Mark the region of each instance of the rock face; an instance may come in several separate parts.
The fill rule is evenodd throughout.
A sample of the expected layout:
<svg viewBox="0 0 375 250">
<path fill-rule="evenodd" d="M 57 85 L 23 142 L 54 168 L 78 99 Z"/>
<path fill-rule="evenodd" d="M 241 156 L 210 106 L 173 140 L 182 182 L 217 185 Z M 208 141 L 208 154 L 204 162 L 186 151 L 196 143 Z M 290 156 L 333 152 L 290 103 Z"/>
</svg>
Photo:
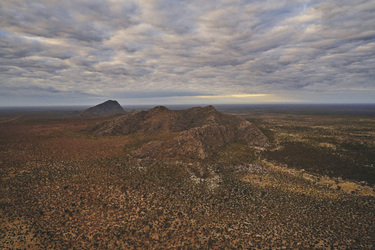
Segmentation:
<svg viewBox="0 0 375 250">
<path fill-rule="evenodd" d="M 172 139 L 164 141 L 152 141 L 142 146 L 130 154 L 138 158 L 144 158 L 149 157 L 153 158 L 160 157 L 175 158 L 204 159 L 210 156 L 229 143 L 237 142 L 255 146 L 264 147 L 268 145 L 268 139 L 260 130 L 241 117 L 220 113 L 213 106 L 189 108 L 191 109 L 173 111 L 163 106 L 158 106 L 147 111 L 140 111 L 89 127 L 87 130 L 99 135 L 123 135 L 135 133 L 176 132 L 176 136 Z"/>
<path fill-rule="evenodd" d="M 81 113 L 81 116 L 86 117 L 92 117 L 109 116 L 119 114 L 125 114 L 124 110 L 118 102 L 114 100 L 109 100 L 105 102 L 97 105 L 88 109 Z"/>
</svg>

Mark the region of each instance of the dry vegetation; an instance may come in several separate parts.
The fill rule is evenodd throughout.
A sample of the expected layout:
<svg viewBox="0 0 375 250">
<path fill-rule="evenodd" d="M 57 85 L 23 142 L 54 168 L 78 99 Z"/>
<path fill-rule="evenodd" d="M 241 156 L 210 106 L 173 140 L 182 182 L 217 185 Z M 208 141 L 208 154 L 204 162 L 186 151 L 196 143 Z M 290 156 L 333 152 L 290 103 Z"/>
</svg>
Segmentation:
<svg viewBox="0 0 375 250">
<path fill-rule="evenodd" d="M 237 143 L 229 144 L 214 156 L 202 161 L 162 161 L 146 159 L 141 160 L 128 157 L 127 153 L 151 141 L 163 141 L 174 137 L 175 133 L 137 134 L 98 137 L 82 130 L 88 126 L 97 123 L 99 119 L 86 120 L 77 118 L 33 116 L 23 116 L 14 120 L 10 115 L 0 125 L 0 211 L 1 217 L 0 248 L 75 248 L 79 249 L 96 248 L 100 249 L 129 248 L 293 248 L 375 248 L 375 202 L 371 168 L 366 168 L 369 178 L 362 179 L 363 175 L 345 176 L 340 177 L 339 163 L 350 163 L 348 168 L 374 164 L 371 154 L 374 146 L 374 119 L 366 118 L 357 122 L 348 118 L 311 117 L 307 115 L 266 114 L 252 114 L 252 119 L 276 145 L 268 151 Z M 325 157 L 338 156 L 338 163 L 327 172 L 316 162 L 304 165 L 309 159 L 317 158 L 322 153 Z M 311 148 L 317 155 L 303 161 L 293 153 L 294 147 Z M 331 164 L 336 164 L 336 160 L 326 159 Z M 363 180 L 372 184 L 358 183 Z"/>
<path fill-rule="evenodd" d="M 279 164 L 284 164 L 297 169 L 303 169 L 309 172 L 358 182 L 363 181 L 371 186 L 375 185 L 375 118 L 372 116 L 365 116 L 343 115 L 337 116 L 328 115 L 269 113 L 250 113 L 245 115 L 251 121 L 256 124 L 267 136 L 273 140 L 274 146 L 269 150 L 264 152 L 263 156 Z"/>
</svg>

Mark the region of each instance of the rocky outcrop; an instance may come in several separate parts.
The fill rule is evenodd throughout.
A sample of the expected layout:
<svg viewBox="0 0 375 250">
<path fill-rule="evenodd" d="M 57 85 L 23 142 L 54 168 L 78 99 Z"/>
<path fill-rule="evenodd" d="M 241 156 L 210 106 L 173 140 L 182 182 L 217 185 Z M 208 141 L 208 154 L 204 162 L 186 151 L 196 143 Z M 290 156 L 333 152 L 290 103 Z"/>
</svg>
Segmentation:
<svg viewBox="0 0 375 250">
<path fill-rule="evenodd" d="M 82 118 L 83 117 L 101 117 L 115 115 L 120 115 L 125 114 L 124 110 L 118 102 L 114 100 L 109 100 L 105 102 L 97 105 L 88 109 L 81 113 Z"/>
<path fill-rule="evenodd" d="M 124 135 L 133 133 L 137 132 L 146 133 L 151 133 L 163 131 L 179 131 L 176 127 L 175 121 L 177 117 L 176 113 L 162 106 L 158 106 L 154 108 L 147 111 L 137 111 L 110 121 L 100 123 L 86 129 L 88 131 L 94 132 L 97 135 Z"/>
<path fill-rule="evenodd" d="M 249 122 L 239 116 L 224 114 L 218 111 L 213 106 L 189 108 L 191 109 L 173 111 L 163 106 L 158 106 L 147 111 L 138 111 L 106 122 L 100 123 L 86 129 L 98 135 L 124 135 L 134 133 L 177 132 L 175 138 L 164 141 L 152 141 L 131 152 L 131 155 L 137 158 L 157 158 L 161 157 L 174 158 L 204 159 L 212 155 L 229 143 L 237 142 L 255 146 L 264 147 L 268 145 L 268 139 L 261 131 Z"/>
<path fill-rule="evenodd" d="M 154 158 L 158 158 L 162 157 L 166 158 L 193 159 L 204 159 L 210 156 L 228 143 L 235 141 L 235 133 L 226 127 L 225 126 L 209 125 L 205 125 L 201 127 L 196 127 L 182 132 L 174 138 L 163 142 L 159 141 L 153 141 L 146 144 L 131 153 L 132 156 L 138 158 L 145 158 L 149 157 Z"/>
</svg>

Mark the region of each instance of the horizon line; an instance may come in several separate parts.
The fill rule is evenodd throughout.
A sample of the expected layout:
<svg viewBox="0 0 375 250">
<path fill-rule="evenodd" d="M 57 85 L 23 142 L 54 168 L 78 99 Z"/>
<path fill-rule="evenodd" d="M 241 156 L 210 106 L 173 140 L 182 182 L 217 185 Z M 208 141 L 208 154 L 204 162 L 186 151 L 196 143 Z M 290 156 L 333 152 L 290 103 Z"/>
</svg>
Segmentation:
<svg viewBox="0 0 375 250">
<path fill-rule="evenodd" d="M 179 103 L 171 104 L 165 104 L 160 103 L 150 104 L 128 104 L 124 105 L 120 104 L 122 107 L 131 106 L 206 106 L 213 105 L 211 106 L 219 105 L 224 106 L 235 105 L 239 106 L 244 105 L 375 105 L 375 102 L 367 102 L 359 103 L 361 102 L 346 103 L 342 102 L 332 103 L 320 102 L 322 103 L 314 102 L 265 102 L 263 103 L 214 103 L 210 104 L 204 103 L 191 103 L 183 104 Z M 36 108 L 41 107 L 39 108 L 56 107 L 85 107 L 95 105 L 102 103 L 101 101 L 100 103 L 88 104 L 67 104 L 45 105 L 14 105 L 4 106 L 0 105 L 0 108 Z"/>
</svg>

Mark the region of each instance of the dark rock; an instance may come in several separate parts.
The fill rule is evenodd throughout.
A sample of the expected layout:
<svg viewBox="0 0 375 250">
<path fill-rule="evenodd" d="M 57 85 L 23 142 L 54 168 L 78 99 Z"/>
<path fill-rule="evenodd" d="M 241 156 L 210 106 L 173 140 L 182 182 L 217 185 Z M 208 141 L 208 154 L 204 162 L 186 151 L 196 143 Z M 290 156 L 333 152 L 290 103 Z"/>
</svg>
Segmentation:
<svg viewBox="0 0 375 250">
<path fill-rule="evenodd" d="M 97 105 L 86 110 L 82 113 L 81 112 L 81 116 L 86 117 L 98 117 L 116 115 L 120 115 L 125 114 L 124 110 L 118 102 L 113 100 L 109 100 L 105 102 Z"/>
</svg>

